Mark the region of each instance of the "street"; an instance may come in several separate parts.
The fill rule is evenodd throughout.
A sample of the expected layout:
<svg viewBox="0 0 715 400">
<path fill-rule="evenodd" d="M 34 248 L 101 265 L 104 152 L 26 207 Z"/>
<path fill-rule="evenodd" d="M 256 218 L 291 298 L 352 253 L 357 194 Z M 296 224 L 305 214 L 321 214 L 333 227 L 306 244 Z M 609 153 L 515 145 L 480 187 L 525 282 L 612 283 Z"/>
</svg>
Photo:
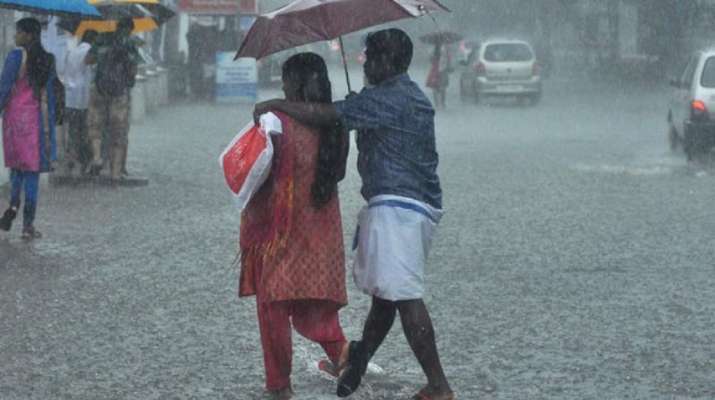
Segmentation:
<svg viewBox="0 0 715 400">
<path fill-rule="evenodd" d="M 427 266 L 427 296 L 444 368 L 459 399 L 676 399 L 715 398 L 715 234 L 715 166 L 688 165 L 683 154 L 670 154 L 666 137 L 667 88 L 636 82 L 596 84 L 581 78 L 554 77 L 545 83 L 544 100 L 534 107 L 501 100 L 466 105 L 458 99 L 458 75 L 453 73 L 446 111 L 437 112 L 437 137 L 445 212 Z M 261 399 L 263 395 L 263 363 L 253 298 L 237 299 L 236 257 L 239 219 L 217 163 L 218 154 L 250 117 L 252 106 L 184 104 L 165 110 L 131 129 L 128 166 L 131 172 L 149 178 L 148 187 L 114 188 L 90 185 L 42 187 L 36 224 L 46 237 L 28 244 L 20 241 L 19 222 L 10 233 L 0 233 L 0 400 L 59 399 Z M 353 400 L 407 400 L 426 382 L 397 321 Z M 297 400 L 334 399 L 335 384 L 315 368 L 321 349 L 294 334 L 293 384 Z M 352 144 L 348 175 L 340 187 L 346 246 L 351 242 L 356 216 L 363 202 L 359 194 L 360 179 L 355 168 L 356 147 Z M 370 300 L 355 289 L 348 273 L 349 304 L 340 315 L 348 338 L 358 339 Z M 330 72 L 338 93 L 345 93 L 342 72 Z M 412 78 L 423 84 L 425 73 L 419 69 Z M 262 92 L 264 99 L 279 92 Z"/>
</svg>

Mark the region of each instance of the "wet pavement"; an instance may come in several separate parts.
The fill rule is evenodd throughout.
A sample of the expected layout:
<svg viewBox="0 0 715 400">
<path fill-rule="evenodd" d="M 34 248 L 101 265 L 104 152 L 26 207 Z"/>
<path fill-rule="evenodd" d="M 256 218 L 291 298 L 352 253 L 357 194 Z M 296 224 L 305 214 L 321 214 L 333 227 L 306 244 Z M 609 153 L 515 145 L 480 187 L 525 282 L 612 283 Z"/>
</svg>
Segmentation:
<svg viewBox="0 0 715 400">
<path fill-rule="evenodd" d="M 686 164 L 684 156 L 667 151 L 665 123 L 667 89 L 633 83 L 599 86 L 577 79 L 548 81 L 543 102 L 534 107 L 500 100 L 478 105 L 460 103 L 453 84 L 449 108 L 438 115 L 438 145 L 446 214 L 441 223 L 428 267 L 426 300 L 435 324 L 444 366 L 459 399 L 715 399 L 715 273 L 715 167 Z M 250 106 L 183 105 L 167 109 L 131 129 L 129 171 L 149 179 L 148 187 L 116 188 L 86 184 L 42 187 L 37 225 L 46 238 L 23 244 L 18 229 L 0 235 L 0 399 L 263 399 L 263 369 L 253 299 L 236 299 L 237 272 L 234 267 L 239 217 L 224 186 L 216 157 L 234 134 L 250 117 Z M 374 360 L 376 364 L 354 400 L 408 400 L 424 380 L 397 324 Z M 333 399 L 334 383 L 314 369 L 320 350 L 296 335 L 293 381 L 297 399 Z M 347 242 L 361 203 L 353 153 L 350 172 L 340 188 Z M 369 301 L 348 282 L 350 304 L 340 316 L 350 338 L 358 336 Z"/>
</svg>

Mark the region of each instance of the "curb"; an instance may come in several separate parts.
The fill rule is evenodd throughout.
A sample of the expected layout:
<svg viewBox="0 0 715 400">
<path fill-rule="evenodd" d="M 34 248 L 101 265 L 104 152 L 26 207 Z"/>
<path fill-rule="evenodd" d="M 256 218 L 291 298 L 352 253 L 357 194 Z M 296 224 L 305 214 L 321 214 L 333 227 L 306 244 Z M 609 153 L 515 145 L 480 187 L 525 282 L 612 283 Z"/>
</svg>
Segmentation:
<svg viewBox="0 0 715 400">
<path fill-rule="evenodd" d="M 112 181 L 108 176 L 100 176 L 96 177 L 90 176 L 78 176 L 58 175 L 52 174 L 49 178 L 49 183 L 55 186 L 69 185 L 92 184 L 107 186 L 138 187 L 146 186 L 149 184 L 149 180 L 144 177 L 135 176 L 124 178 L 116 182 Z"/>
</svg>

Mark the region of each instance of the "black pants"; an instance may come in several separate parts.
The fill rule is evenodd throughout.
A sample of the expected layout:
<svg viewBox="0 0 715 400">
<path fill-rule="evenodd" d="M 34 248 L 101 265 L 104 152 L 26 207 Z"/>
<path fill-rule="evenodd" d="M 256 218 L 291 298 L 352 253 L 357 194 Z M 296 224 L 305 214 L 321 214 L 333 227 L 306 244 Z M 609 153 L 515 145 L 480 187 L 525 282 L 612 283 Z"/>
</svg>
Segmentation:
<svg viewBox="0 0 715 400">
<path fill-rule="evenodd" d="M 68 138 L 65 151 L 66 159 L 71 162 L 77 162 L 84 169 L 90 161 L 92 157 L 92 153 L 88 136 L 88 124 L 87 117 L 88 113 L 86 109 L 65 108 L 65 123 L 68 124 Z"/>
</svg>

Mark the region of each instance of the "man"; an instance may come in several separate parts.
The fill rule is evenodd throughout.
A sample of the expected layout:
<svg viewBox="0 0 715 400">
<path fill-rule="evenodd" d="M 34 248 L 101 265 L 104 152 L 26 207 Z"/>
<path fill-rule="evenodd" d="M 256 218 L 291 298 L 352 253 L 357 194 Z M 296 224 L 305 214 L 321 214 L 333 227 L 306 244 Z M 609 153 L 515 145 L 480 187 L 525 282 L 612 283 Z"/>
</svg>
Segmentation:
<svg viewBox="0 0 715 400">
<path fill-rule="evenodd" d="M 189 71 L 189 83 L 192 97 L 198 99 L 202 92 L 203 68 L 200 53 L 201 47 L 205 41 L 203 38 L 204 29 L 199 24 L 194 22 L 190 26 L 186 35 L 186 39 L 188 44 L 188 58 L 187 62 Z"/>
<path fill-rule="evenodd" d="M 136 43 L 131 36 L 134 26 L 132 18 L 121 18 L 117 24 L 117 30 L 110 34 L 99 36 L 84 61 L 88 64 L 96 64 L 94 83 L 91 87 L 88 118 L 90 138 L 93 156 L 91 171 L 93 175 L 98 175 L 103 165 L 102 152 L 102 134 L 104 129 L 108 130 L 110 177 L 113 183 L 117 183 L 121 178 L 123 161 L 126 157 L 128 142 L 130 103 L 130 94 L 141 58 Z"/>
<path fill-rule="evenodd" d="M 406 73 L 412 58 L 412 43 L 406 33 L 395 28 L 371 33 L 366 40 L 365 76 L 370 86 L 344 100 L 331 104 L 294 103 L 283 100 L 271 100 L 255 105 L 254 118 L 270 110 L 279 111 L 307 124 L 322 126 L 342 123 L 347 130 L 357 129 L 358 168 L 363 183 L 361 192 L 368 204 L 360 213 L 357 240 L 357 256 L 354 274 L 356 285 L 366 293 L 372 295 L 372 305 L 364 326 L 362 340 L 350 343 L 348 362 L 339 378 L 337 393 L 342 398 L 357 390 L 368 363 L 390 330 L 398 311 L 406 337 L 428 380 L 428 384 L 413 398 L 424 400 L 453 400 L 454 396 L 443 372 L 436 347 L 433 327 L 423 297 L 423 268 L 430 245 L 432 232 L 441 215 L 441 190 L 436 170 L 438 162 L 434 132 L 434 109 L 424 94 Z"/>
<path fill-rule="evenodd" d="M 84 61 L 97 35 L 96 31 L 88 30 L 83 34 L 80 44 L 70 50 L 66 53 L 65 66 L 65 98 L 66 106 L 65 113 L 68 134 L 65 148 L 67 173 L 71 173 L 75 166 L 79 164 L 79 173 L 85 173 L 92 156 L 87 131 L 87 117 L 91 79 L 91 68 Z"/>
<path fill-rule="evenodd" d="M 191 93 L 194 98 L 198 100 L 209 100 L 213 98 L 213 86 L 215 78 L 215 73 L 216 53 L 219 47 L 219 32 L 217 26 L 205 26 L 198 23 L 193 23 L 190 27 L 186 35 L 189 50 L 188 61 Z"/>
</svg>

